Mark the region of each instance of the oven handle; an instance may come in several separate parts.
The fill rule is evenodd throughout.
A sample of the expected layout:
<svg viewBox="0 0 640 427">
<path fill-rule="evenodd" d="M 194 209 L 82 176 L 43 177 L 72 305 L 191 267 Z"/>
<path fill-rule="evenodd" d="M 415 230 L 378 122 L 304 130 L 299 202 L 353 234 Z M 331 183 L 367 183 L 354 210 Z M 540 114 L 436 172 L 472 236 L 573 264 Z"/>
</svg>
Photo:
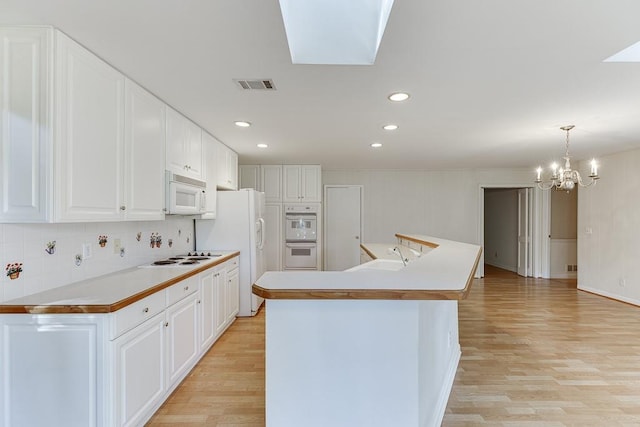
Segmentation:
<svg viewBox="0 0 640 427">
<path fill-rule="evenodd" d="M 298 220 L 315 219 L 310 217 L 314 217 L 318 216 L 314 213 L 313 214 L 309 213 L 310 214 L 304 213 L 300 213 L 302 214 L 292 214 L 286 215 L 286 219 L 289 220 Z"/>
<path fill-rule="evenodd" d="M 314 248 L 318 245 L 315 243 L 286 243 L 286 247 L 289 248 Z"/>
</svg>

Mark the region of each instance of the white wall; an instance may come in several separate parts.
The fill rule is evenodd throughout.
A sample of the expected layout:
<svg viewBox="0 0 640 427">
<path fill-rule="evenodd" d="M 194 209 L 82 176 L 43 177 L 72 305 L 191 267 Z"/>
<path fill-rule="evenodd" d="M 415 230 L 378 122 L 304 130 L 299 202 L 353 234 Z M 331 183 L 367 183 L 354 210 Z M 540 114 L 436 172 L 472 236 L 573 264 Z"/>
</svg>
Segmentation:
<svg viewBox="0 0 640 427">
<path fill-rule="evenodd" d="M 496 186 L 509 184 L 528 185 L 535 177 L 531 168 L 520 169 L 454 170 L 436 171 L 414 170 L 323 170 L 323 184 L 346 184 L 363 185 L 363 242 L 391 242 L 396 232 L 425 234 L 468 243 L 478 243 L 479 185 Z"/>
<path fill-rule="evenodd" d="M 640 150 L 634 150 L 599 158 L 601 178 L 596 186 L 581 190 L 578 195 L 578 287 L 599 294 L 640 305 L 640 175 L 637 170 L 640 163 Z M 582 164 L 582 169 L 587 168 L 586 164 Z"/>
<path fill-rule="evenodd" d="M 507 189 L 485 189 L 484 196 L 484 206 L 485 210 L 484 221 L 485 226 L 484 241 L 485 263 L 494 266 L 511 271 L 516 272 L 518 263 L 518 189 L 514 188 Z"/>
<path fill-rule="evenodd" d="M 174 254 L 183 253 L 193 249 L 193 220 L 180 217 L 171 217 L 164 221 L 101 223 L 31 224 L 0 224 L 0 259 L 4 269 L 8 263 L 22 263 L 23 271 L 17 279 L 11 280 L 4 270 L 0 280 L 0 302 L 58 287 L 78 281 L 146 263 Z M 83 261 L 79 267 L 75 263 L 75 256 L 82 253 L 82 243 L 91 243 L 93 252 L 92 257 Z M 150 248 L 150 233 L 157 233 L 163 238 L 160 248 Z M 118 237 L 121 241 L 121 245 L 125 248 L 124 257 L 114 251 L 114 241 Z M 56 251 L 49 255 L 45 250 L 49 241 L 56 241 Z M 108 236 L 108 241 L 104 249 L 98 245 L 98 238 L 101 234 Z M 141 233 L 140 240 L 136 239 L 138 231 Z M 169 245 L 170 238 L 173 242 L 171 249 Z"/>
</svg>

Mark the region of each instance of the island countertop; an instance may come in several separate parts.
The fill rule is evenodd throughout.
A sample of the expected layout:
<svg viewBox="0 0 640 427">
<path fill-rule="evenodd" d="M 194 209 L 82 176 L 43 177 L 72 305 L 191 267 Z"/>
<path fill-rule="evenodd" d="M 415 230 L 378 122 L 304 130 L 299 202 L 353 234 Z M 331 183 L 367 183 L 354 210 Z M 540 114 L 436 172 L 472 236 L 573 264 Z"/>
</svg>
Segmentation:
<svg viewBox="0 0 640 427">
<path fill-rule="evenodd" d="M 392 271 L 375 267 L 376 260 L 370 262 L 346 271 L 330 271 L 268 272 L 261 276 L 253 286 L 253 293 L 266 299 L 374 299 L 407 300 L 457 300 L 465 298 L 470 288 L 480 258 L 481 246 L 422 235 L 395 234 L 399 238 L 431 249 L 417 258 L 410 253 L 404 254 L 410 260 L 407 265 Z M 397 244 L 362 244 L 363 248 L 374 258 L 379 258 Z M 400 258 L 393 254 L 396 258 L 400 263 Z M 383 257 L 392 259 L 387 255 Z"/>
<path fill-rule="evenodd" d="M 74 313 L 110 313 L 121 309 L 145 297 L 162 290 L 176 283 L 229 260 L 239 255 L 239 251 L 215 251 L 222 255 L 210 262 L 192 267 L 176 268 L 145 268 L 135 267 L 109 274 L 81 281 L 57 288 L 4 302 L 0 304 L 0 314 L 10 314 L 23 313 L 38 314 L 53 313 L 57 314 Z"/>
</svg>

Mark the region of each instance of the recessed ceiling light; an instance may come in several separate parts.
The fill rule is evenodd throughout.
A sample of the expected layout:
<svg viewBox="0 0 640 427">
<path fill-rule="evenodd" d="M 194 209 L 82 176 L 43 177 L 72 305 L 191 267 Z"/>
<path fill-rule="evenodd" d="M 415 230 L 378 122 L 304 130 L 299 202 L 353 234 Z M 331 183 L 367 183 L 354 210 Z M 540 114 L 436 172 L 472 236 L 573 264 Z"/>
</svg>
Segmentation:
<svg viewBox="0 0 640 427">
<path fill-rule="evenodd" d="M 387 130 L 394 130 L 398 129 L 398 125 L 392 124 L 388 124 L 382 127 L 384 128 L 382 129 Z"/>
<path fill-rule="evenodd" d="M 260 148 L 265 149 L 263 148 L 268 148 L 268 144 L 262 143 L 260 143 L 256 145 L 258 146 L 256 147 Z"/>
<path fill-rule="evenodd" d="M 398 102 L 407 100 L 410 96 L 408 93 L 401 92 L 397 92 L 390 95 L 389 95 L 388 99 L 395 102 Z"/>
<path fill-rule="evenodd" d="M 246 121 L 234 121 L 235 125 L 239 127 L 250 127 L 251 125 L 251 123 Z"/>
<path fill-rule="evenodd" d="M 381 148 L 382 146 L 382 144 L 380 143 L 373 143 L 369 145 L 373 148 Z"/>
</svg>

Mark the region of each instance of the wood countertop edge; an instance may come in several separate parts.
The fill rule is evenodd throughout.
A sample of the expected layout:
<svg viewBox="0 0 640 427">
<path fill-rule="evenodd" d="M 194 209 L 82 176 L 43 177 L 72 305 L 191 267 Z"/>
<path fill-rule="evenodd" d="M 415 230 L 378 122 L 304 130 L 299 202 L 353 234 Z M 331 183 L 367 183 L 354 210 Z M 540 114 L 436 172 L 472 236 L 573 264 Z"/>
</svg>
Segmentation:
<svg viewBox="0 0 640 427">
<path fill-rule="evenodd" d="M 413 237 L 398 233 L 396 233 L 394 237 L 414 242 L 415 243 L 430 247 L 435 249 L 439 247 L 439 244 L 422 240 Z"/>
<path fill-rule="evenodd" d="M 373 259 L 377 259 L 377 256 L 372 253 L 366 246 L 366 244 L 360 244 L 360 248 L 369 256 Z"/>
<path fill-rule="evenodd" d="M 6 305 L 0 304 L 0 314 L 104 314 L 117 311 L 144 298 L 167 288 L 179 282 L 209 269 L 217 266 L 237 256 L 241 253 L 237 251 L 218 258 L 213 262 L 193 269 L 185 273 L 146 289 L 143 291 L 111 304 L 85 305 Z"/>
<path fill-rule="evenodd" d="M 271 290 L 263 288 L 256 284 L 253 284 L 252 289 L 253 293 L 266 299 L 281 300 L 309 300 L 313 299 L 318 300 L 459 300 L 464 298 L 466 289 L 458 290 L 444 290 L 440 289 L 418 290 L 396 289 L 285 289 Z"/>
</svg>

